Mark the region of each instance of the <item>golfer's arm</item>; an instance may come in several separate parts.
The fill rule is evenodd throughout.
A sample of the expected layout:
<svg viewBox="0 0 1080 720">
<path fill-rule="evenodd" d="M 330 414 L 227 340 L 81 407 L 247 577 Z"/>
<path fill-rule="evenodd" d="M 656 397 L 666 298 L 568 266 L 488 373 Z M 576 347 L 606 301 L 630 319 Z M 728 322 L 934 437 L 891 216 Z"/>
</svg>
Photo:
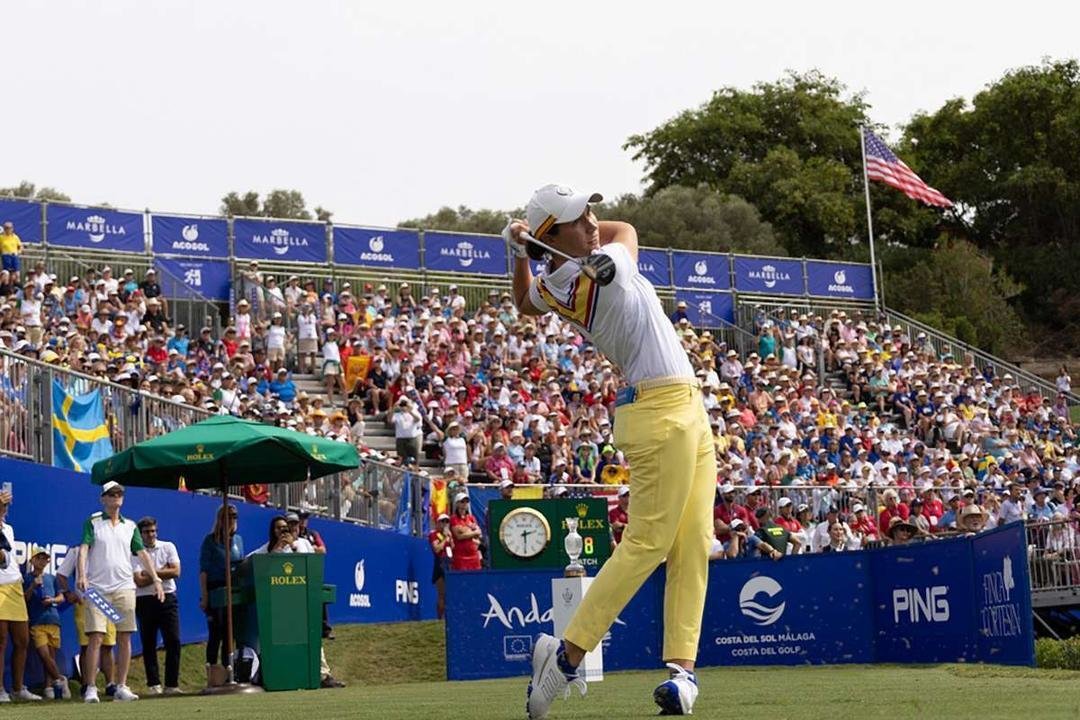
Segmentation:
<svg viewBox="0 0 1080 720">
<path fill-rule="evenodd" d="M 626 247 L 635 263 L 638 257 L 638 238 L 635 228 L 630 224 L 619 221 L 599 221 L 600 244 L 619 243 Z"/>
<path fill-rule="evenodd" d="M 533 275 L 527 258 L 514 258 L 513 287 L 513 293 L 516 306 L 521 313 L 534 316 L 546 314 L 541 310 L 535 307 L 529 298 L 529 290 L 533 281 Z"/>
</svg>

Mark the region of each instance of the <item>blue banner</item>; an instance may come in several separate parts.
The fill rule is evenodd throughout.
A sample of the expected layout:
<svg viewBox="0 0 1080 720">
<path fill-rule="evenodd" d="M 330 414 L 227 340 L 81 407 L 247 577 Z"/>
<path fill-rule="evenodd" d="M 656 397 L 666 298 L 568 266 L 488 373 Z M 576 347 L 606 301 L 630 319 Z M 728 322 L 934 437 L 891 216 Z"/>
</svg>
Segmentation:
<svg viewBox="0 0 1080 720">
<path fill-rule="evenodd" d="M 640 273 L 655 286 L 662 287 L 672 286 L 668 255 L 666 250 L 641 247 L 638 253 L 638 268 Z"/>
<path fill-rule="evenodd" d="M 737 255 L 734 259 L 735 287 L 738 291 L 770 294 L 797 295 L 805 295 L 805 286 L 801 261 L 772 258 L 760 258 Z"/>
<path fill-rule="evenodd" d="M 815 296 L 870 300 L 874 298 L 873 278 L 870 266 L 806 260 L 807 288 L 809 294 Z"/>
<path fill-rule="evenodd" d="M 421 268 L 420 255 L 419 232 L 412 230 L 387 230 L 335 225 L 333 229 L 334 253 L 334 262 L 340 264 L 415 270 Z"/>
<path fill-rule="evenodd" d="M 201 218 L 153 214 L 151 218 L 152 249 L 155 254 L 165 254 L 225 258 L 229 257 L 227 221 L 223 218 Z"/>
<path fill-rule="evenodd" d="M 712 292 L 681 290 L 676 290 L 675 295 L 676 302 L 683 301 L 687 302 L 686 313 L 691 325 L 696 328 L 715 328 L 723 326 L 720 320 L 730 324 L 734 324 L 734 300 L 732 294 L 728 292 Z"/>
<path fill-rule="evenodd" d="M 209 300 L 226 301 L 230 299 L 231 275 L 228 260 L 208 260 L 168 258 L 157 256 L 153 259 L 159 274 L 159 281 L 166 297 L 193 298 L 200 296 Z"/>
<path fill-rule="evenodd" d="M 42 207 L 40 202 L 7 198 L 1 198 L 0 203 L 0 225 L 7 222 L 11 222 L 15 233 L 19 236 L 22 242 L 28 244 L 37 244 L 42 242 Z"/>
<path fill-rule="evenodd" d="M 507 255 L 504 241 L 499 237 L 475 235 L 443 233 L 424 231 L 424 261 L 426 270 L 433 271 L 471 273 L 503 276 L 507 274 Z"/>
<path fill-rule="evenodd" d="M 337 586 L 336 602 L 328 607 L 331 622 L 389 622 L 435 619 L 435 591 L 431 583 L 432 555 L 425 540 L 341 522 L 312 518 L 309 525 L 320 533 L 327 547 L 324 582 Z M 30 544 L 42 545 L 51 556 L 47 572 L 53 573 L 79 537 L 87 516 L 101 509 L 100 487 L 92 485 L 86 476 L 69 471 L 0 457 L 0 477 L 12 479 L 14 499 L 6 521 L 14 528 L 13 560 L 24 565 Z M 177 580 L 182 642 L 204 642 L 207 637 L 206 617 L 199 609 L 199 551 L 203 537 L 210 532 L 221 499 L 194 493 L 127 487 L 122 514 L 135 520 L 147 514 L 157 517 L 160 538 L 176 544 L 184 574 Z M 247 553 L 265 543 L 276 510 L 238 502 L 238 529 Z M 78 651 L 71 606 L 61 605 L 62 649 L 59 663 L 62 670 L 70 671 L 70 658 Z M 40 676 L 40 666 L 34 652 L 29 653 L 27 681 L 32 687 Z M 132 637 L 135 653 L 141 652 L 137 633 Z"/>
<path fill-rule="evenodd" d="M 560 572 L 504 571 L 449 572 L 446 583 L 447 604 L 446 627 L 447 680 L 466 680 L 526 675 L 530 673 L 532 646 L 537 633 L 553 633 L 551 579 L 562 576 Z M 605 671 L 661 667 L 659 618 L 662 604 L 663 571 L 658 571 L 649 578 L 620 615 L 603 641 Z"/>
<path fill-rule="evenodd" d="M 143 214 L 96 207 L 82 207 L 49 203 L 47 207 L 47 237 L 49 245 L 127 252 L 145 252 L 146 247 L 143 223 Z"/>
<path fill-rule="evenodd" d="M 53 464 L 58 467 L 73 470 L 80 473 L 89 473 L 94 463 L 113 456 L 113 448 L 105 416 L 104 405 L 100 389 L 80 395 L 75 395 L 67 391 L 59 380 L 54 379 L 52 389 Z"/>
<path fill-rule="evenodd" d="M 743 665 L 865 663 L 873 661 L 873 608 L 863 565 L 867 559 L 860 553 L 837 553 L 790 557 L 778 563 L 765 563 L 757 559 L 711 563 L 698 661 L 702 665 Z"/>
<path fill-rule="evenodd" d="M 679 288 L 714 290 L 725 290 L 730 288 L 729 256 L 715 254 L 672 251 L 672 262 L 674 273 L 674 285 Z"/>
<path fill-rule="evenodd" d="M 978 536 L 973 540 L 974 580 L 976 612 L 975 623 L 976 633 L 979 640 L 978 655 L 981 660 L 1009 664 L 1035 665 L 1034 646 L 1031 635 L 1033 620 L 1026 546 L 1026 534 L 1022 523 L 1017 522 Z"/>
<path fill-rule="evenodd" d="M 973 631 L 973 600 L 970 541 L 960 540 L 952 553 L 943 551 L 941 543 L 924 543 L 895 548 L 891 552 L 874 554 L 871 560 L 871 573 L 874 578 L 874 599 L 877 633 L 877 662 L 961 662 L 977 660 L 978 639 Z"/>
<path fill-rule="evenodd" d="M 263 260 L 326 263 L 327 259 L 326 225 L 319 223 L 271 219 L 236 218 L 233 222 L 234 238 L 234 252 L 236 257 Z"/>
</svg>

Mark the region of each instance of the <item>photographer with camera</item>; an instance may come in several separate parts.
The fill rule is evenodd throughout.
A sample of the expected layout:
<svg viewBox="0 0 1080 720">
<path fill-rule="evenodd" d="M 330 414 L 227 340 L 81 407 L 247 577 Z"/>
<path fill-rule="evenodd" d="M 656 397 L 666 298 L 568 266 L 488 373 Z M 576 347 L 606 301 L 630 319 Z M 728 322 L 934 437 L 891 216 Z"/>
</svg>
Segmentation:
<svg viewBox="0 0 1080 720">
<path fill-rule="evenodd" d="M 395 448 L 398 458 L 403 460 L 408 457 L 418 458 L 420 455 L 423 426 L 423 418 L 414 400 L 404 395 L 399 398 L 394 408 L 390 421 L 394 428 L 395 436 Z M 409 391 L 415 395 L 415 391 Z"/>
</svg>

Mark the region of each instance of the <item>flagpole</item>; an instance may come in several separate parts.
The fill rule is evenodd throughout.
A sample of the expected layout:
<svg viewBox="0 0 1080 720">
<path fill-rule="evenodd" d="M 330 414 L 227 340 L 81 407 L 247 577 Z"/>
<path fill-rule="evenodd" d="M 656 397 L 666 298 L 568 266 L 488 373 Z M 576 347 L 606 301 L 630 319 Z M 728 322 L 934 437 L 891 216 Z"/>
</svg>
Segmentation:
<svg viewBox="0 0 1080 720">
<path fill-rule="evenodd" d="M 869 240 L 870 261 L 874 291 L 874 297 L 875 311 L 880 309 L 879 295 L 880 297 L 876 260 L 869 187 L 866 165 L 865 140 L 865 127 L 860 124 L 859 128 L 865 199 Z"/>
</svg>

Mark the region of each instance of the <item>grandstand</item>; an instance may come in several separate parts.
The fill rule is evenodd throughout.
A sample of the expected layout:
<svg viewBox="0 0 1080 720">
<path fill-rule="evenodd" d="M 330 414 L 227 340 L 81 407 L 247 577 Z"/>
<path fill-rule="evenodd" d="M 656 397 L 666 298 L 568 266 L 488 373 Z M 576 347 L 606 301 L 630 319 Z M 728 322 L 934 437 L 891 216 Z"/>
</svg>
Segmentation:
<svg viewBox="0 0 1080 720">
<path fill-rule="evenodd" d="M 356 472 L 288 488 L 234 487 L 237 497 L 381 527 L 397 524 L 404 501 L 414 534 L 425 529 L 424 484 L 458 464 L 456 482 L 491 483 L 490 461 L 500 442 L 512 461 L 514 482 L 613 495 L 604 480 L 625 478 L 620 455 L 602 453 L 612 441 L 610 409 L 621 378 L 580 333 L 555 317 L 522 318 L 509 300 L 506 252 L 500 239 L 486 236 L 247 218 L 210 218 L 7 200 L 0 203 L 28 244 L 21 273 L 0 278 L 0 361 L 3 371 L 0 454 L 47 464 L 55 460 L 50 420 L 52 379 L 69 389 L 101 388 L 107 398 L 110 441 L 116 450 L 215 413 L 229 413 L 357 444 L 364 460 Z M 965 532 L 959 521 L 963 506 L 981 508 L 986 528 L 1016 520 L 1029 521 L 1036 590 L 1050 606 L 1077 596 L 1077 496 L 1080 492 L 1073 411 L 1080 403 L 1068 382 L 1051 383 L 881 305 L 866 265 L 644 248 L 639 268 L 656 286 L 707 393 L 720 466 L 718 507 L 792 502 L 796 521 L 784 520 L 816 550 L 815 526 L 845 518 L 848 550 L 889 542 L 891 528 L 876 521 L 895 512 L 916 524 L 919 539 Z M 418 419 L 393 422 L 403 398 Z M 464 448 L 446 441 L 453 425 L 461 428 Z M 725 540 L 729 526 L 718 509 L 718 539 Z M 874 520 L 859 526 L 857 505 Z M 901 512 L 885 500 L 895 490 Z M 452 447 L 466 462 L 449 462 Z"/>
</svg>

